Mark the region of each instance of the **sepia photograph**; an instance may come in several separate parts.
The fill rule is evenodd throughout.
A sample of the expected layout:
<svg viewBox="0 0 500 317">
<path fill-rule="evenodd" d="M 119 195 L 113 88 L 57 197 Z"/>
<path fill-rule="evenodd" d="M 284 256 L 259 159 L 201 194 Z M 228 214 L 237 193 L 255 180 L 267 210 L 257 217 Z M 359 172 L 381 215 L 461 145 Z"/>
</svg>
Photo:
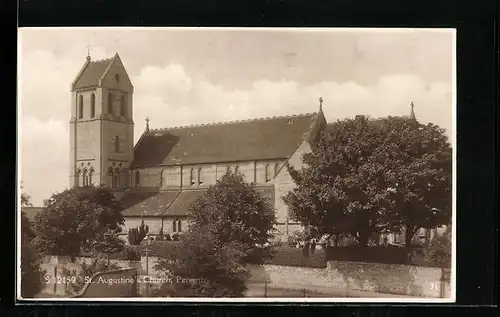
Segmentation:
<svg viewBox="0 0 500 317">
<path fill-rule="evenodd" d="M 456 293 L 456 33 L 454 29 L 304 28 L 68 28 L 19 28 L 17 95 L 18 208 L 16 212 L 17 249 L 16 290 L 17 300 L 196 302 L 455 302 Z"/>
</svg>

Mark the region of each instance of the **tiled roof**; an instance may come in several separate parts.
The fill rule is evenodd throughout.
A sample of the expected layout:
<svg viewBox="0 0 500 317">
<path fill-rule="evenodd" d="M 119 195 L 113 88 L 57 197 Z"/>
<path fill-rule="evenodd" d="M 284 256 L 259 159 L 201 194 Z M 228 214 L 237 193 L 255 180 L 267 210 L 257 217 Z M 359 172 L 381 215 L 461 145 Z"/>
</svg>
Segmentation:
<svg viewBox="0 0 500 317">
<path fill-rule="evenodd" d="M 161 215 L 172 202 L 180 192 L 180 190 L 176 190 L 174 191 L 160 191 L 162 192 L 154 191 L 139 191 L 126 193 L 120 201 L 123 208 L 122 214 L 125 216 L 156 216 Z"/>
<path fill-rule="evenodd" d="M 33 220 L 37 214 L 41 213 L 41 211 L 45 208 L 41 207 L 21 207 L 21 211 L 25 213 L 25 214 L 29 220 Z"/>
<path fill-rule="evenodd" d="M 313 121 L 316 117 L 316 113 L 308 114 L 258 119 L 182 127 L 154 130 L 148 131 L 140 140 L 134 149 L 134 159 L 131 168 L 150 166 L 207 163 L 285 158 L 291 155 L 292 153 L 308 132 Z"/>
<path fill-rule="evenodd" d="M 110 65 L 115 58 L 109 58 L 101 60 L 94 61 L 90 61 L 83 71 L 79 78 L 75 83 L 74 88 L 77 89 L 92 87 L 99 85 L 99 80 L 104 74 L 109 65 Z"/>
<path fill-rule="evenodd" d="M 189 205 L 206 192 L 206 189 L 185 189 L 181 191 L 155 191 L 147 192 L 139 191 L 127 193 L 120 201 L 124 209 L 122 213 L 125 217 L 130 216 L 188 216 Z M 274 187 L 270 185 L 256 188 L 265 198 L 269 199 L 272 206 L 274 206 L 274 198 L 275 194 Z"/>
<path fill-rule="evenodd" d="M 199 197 L 203 196 L 207 190 L 183 190 L 175 200 L 170 206 L 164 213 L 164 215 L 169 216 L 184 216 L 188 215 L 188 211 L 189 205 L 193 202 Z"/>
</svg>

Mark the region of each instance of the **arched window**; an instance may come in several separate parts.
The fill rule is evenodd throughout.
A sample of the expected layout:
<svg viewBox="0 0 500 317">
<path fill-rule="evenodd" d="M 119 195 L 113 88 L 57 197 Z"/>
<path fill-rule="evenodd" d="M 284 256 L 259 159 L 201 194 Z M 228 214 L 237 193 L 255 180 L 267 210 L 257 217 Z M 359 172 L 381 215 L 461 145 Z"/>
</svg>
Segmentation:
<svg viewBox="0 0 500 317">
<path fill-rule="evenodd" d="M 119 136 L 116 136 L 115 139 L 115 152 L 118 153 L 120 152 L 120 143 Z"/>
<path fill-rule="evenodd" d="M 108 93 L 107 109 L 107 113 L 112 114 L 112 109 L 113 97 L 112 93 Z"/>
<path fill-rule="evenodd" d="M 91 186 L 92 184 L 92 178 L 94 171 L 93 169 L 90 169 L 88 177 L 88 185 Z"/>
<path fill-rule="evenodd" d="M 229 167 L 228 165 L 226 172 L 226 174 L 230 173 L 231 171 L 230 165 Z"/>
<path fill-rule="evenodd" d="M 160 171 L 160 175 L 159 186 L 162 187 L 163 185 L 163 177 L 164 171 L 162 170 Z"/>
<path fill-rule="evenodd" d="M 140 172 L 138 171 L 136 171 L 135 177 L 135 181 L 137 188 L 140 184 Z"/>
<path fill-rule="evenodd" d="M 79 97 L 79 111 L 78 116 L 80 119 L 83 118 L 83 97 L 81 94 Z"/>
<path fill-rule="evenodd" d="M 173 229 L 172 227 L 173 232 L 176 232 L 177 227 L 176 224 L 177 220 L 173 220 Z"/>
<path fill-rule="evenodd" d="M 182 225 L 181 220 L 178 220 L 177 223 L 177 232 L 182 232 Z"/>
<path fill-rule="evenodd" d="M 114 186 L 112 187 L 116 188 L 120 187 L 120 174 L 121 174 L 119 169 L 117 168 L 116 167 L 114 174 Z"/>
<path fill-rule="evenodd" d="M 78 187 L 80 187 L 81 171 L 79 169 L 76 174 L 75 185 Z"/>
<path fill-rule="evenodd" d="M 84 169 L 83 174 L 83 184 L 84 188 L 86 186 L 88 186 L 88 178 L 87 171 L 88 170 Z"/>
<path fill-rule="evenodd" d="M 199 168 L 198 171 L 198 183 L 199 185 L 203 185 L 203 175 L 202 168 Z"/>
<path fill-rule="evenodd" d="M 269 182 L 271 179 L 271 166 L 270 164 L 266 164 L 266 182 Z"/>
<path fill-rule="evenodd" d="M 279 170 L 279 163 L 275 163 L 274 170 L 274 176 L 276 176 Z"/>
<path fill-rule="evenodd" d="M 235 174 L 238 174 L 239 172 L 239 167 L 240 166 L 236 165 L 235 170 Z"/>
<path fill-rule="evenodd" d="M 124 95 L 121 96 L 120 109 L 120 115 L 124 117 L 128 116 L 127 115 L 126 106 L 126 99 Z"/>
<path fill-rule="evenodd" d="M 114 183 L 113 170 L 110 166 L 108 169 L 108 174 L 107 172 L 108 178 L 108 184 L 111 185 L 112 188 L 114 188 Z"/>
<path fill-rule="evenodd" d="M 90 96 L 90 116 L 91 118 L 95 117 L 95 95 L 93 92 Z"/>
<path fill-rule="evenodd" d="M 194 174 L 194 170 L 192 167 L 190 170 L 190 184 L 193 185 L 195 184 Z"/>
</svg>

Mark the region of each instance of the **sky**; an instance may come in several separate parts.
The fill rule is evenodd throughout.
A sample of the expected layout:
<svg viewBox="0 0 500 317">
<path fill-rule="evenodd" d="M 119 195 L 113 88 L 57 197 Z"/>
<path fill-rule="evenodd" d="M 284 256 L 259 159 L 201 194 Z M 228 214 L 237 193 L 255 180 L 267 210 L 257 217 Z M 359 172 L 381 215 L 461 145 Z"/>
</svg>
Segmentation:
<svg viewBox="0 0 500 317">
<path fill-rule="evenodd" d="M 454 30 L 406 29 L 222 29 L 194 28 L 172 29 L 86 28 L 21 28 L 19 32 L 18 81 L 18 111 L 19 127 L 18 150 L 20 154 L 19 180 L 23 183 L 23 191 L 30 195 L 34 206 L 39 206 L 54 193 L 62 191 L 69 186 L 69 151 L 70 85 L 82 67 L 89 52 L 93 60 L 112 57 L 115 53 L 119 54 L 134 86 L 134 102 L 135 142 L 145 129 L 145 118 L 150 117 L 150 128 L 156 128 L 315 112 L 319 107 L 318 97 L 323 97 L 323 111 L 328 122 L 363 114 L 373 117 L 408 115 L 410 102 L 414 101 L 416 117 L 422 123 L 431 122 L 445 128 L 451 144 L 455 142 L 453 117 L 455 97 L 455 34 Z"/>
</svg>

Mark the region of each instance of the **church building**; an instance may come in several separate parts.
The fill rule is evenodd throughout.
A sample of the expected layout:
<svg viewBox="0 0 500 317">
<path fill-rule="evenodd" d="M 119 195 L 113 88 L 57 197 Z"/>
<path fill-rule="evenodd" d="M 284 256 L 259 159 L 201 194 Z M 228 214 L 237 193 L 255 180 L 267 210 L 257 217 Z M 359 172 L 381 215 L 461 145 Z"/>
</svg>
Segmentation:
<svg viewBox="0 0 500 317">
<path fill-rule="evenodd" d="M 134 145 L 133 97 L 134 87 L 118 54 L 111 58 L 93 61 L 89 56 L 71 86 L 72 96 L 70 130 L 70 187 L 103 184 L 115 190 L 117 198 L 121 200 L 125 222 L 123 234 L 127 234 L 129 228 L 138 227 L 142 221 L 149 226 L 149 233 L 155 237 L 162 227 L 164 234 L 182 233 L 188 228 L 188 206 L 227 172 L 240 173 L 247 182 L 253 184 L 275 208 L 277 219 L 277 237 L 284 240 L 295 231 L 301 230 L 301 225 L 291 219 L 282 197 L 292 189 L 294 184 L 285 164 L 300 168 L 303 155 L 311 150 L 311 146 L 322 130 L 335 124 L 327 124 L 322 108 L 322 98 L 317 112 L 285 116 L 157 129 L 150 129 L 147 118 L 146 129 Z M 390 234 L 390 242 L 403 239 L 404 235 Z M 411 117 L 415 119 L 412 103 Z"/>
<path fill-rule="evenodd" d="M 247 182 L 252 183 L 274 206 L 277 214 L 278 236 L 282 238 L 301 228 L 300 224 L 292 221 L 289 217 L 286 206 L 281 198 L 293 187 L 293 181 L 284 165 L 288 163 L 295 167 L 300 167 L 302 155 L 311 150 L 311 144 L 327 124 L 320 104 L 319 110 L 315 113 L 159 129 L 150 129 L 148 123 L 138 142 L 134 145 L 133 97 L 134 87 L 118 54 L 111 58 L 93 61 L 89 56 L 71 86 L 72 96 L 70 130 L 70 187 L 103 184 L 114 189 L 124 208 L 122 212 L 125 218 L 124 235 L 131 228 L 139 226 L 142 220 L 149 226 L 150 232 L 154 237 L 162 227 L 164 233 L 181 233 L 187 229 L 188 206 L 228 171 L 241 174 Z"/>
</svg>

